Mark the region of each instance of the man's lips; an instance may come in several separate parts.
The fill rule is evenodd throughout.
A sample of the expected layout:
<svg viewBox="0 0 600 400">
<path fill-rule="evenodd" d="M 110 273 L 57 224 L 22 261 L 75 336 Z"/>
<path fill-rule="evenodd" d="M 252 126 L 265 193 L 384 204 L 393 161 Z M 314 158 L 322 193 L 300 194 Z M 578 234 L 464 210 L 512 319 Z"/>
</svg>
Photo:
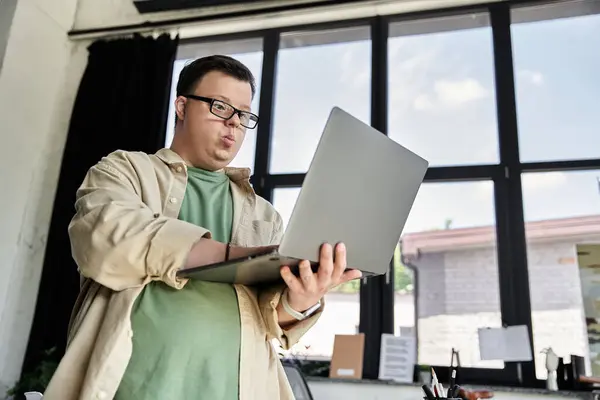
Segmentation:
<svg viewBox="0 0 600 400">
<path fill-rule="evenodd" d="M 222 139 L 223 144 L 227 147 L 231 147 L 235 145 L 235 139 L 233 135 L 225 135 L 227 136 L 223 136 Z"/>
</svg>

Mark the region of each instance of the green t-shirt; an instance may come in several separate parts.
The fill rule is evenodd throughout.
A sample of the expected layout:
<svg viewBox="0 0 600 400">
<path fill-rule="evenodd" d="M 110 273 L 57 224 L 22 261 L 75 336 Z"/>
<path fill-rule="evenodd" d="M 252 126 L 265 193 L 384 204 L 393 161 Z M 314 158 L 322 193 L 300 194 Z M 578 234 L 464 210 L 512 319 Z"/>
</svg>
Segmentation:
<svg viewBox="0 0 600 400">
<path fill-rule="evenodd" d="M 190 280 L 181 291 L 174 289 L 161 282 L 153 282 L 146 286 L 134 305 L 131 317 L 133 333 L 133 353 L 115 399 L 120 400 L 163 400 L 168 399 L 221 400 L 237 400 L 239 380 L 240 326 L 239 308 L 235 291 L 232 285 Z M 211 231 L 214 239 L 225 243 L 230 241 L 233 217 L 233 207 L 228 178 L 223 172 L 211 172 L 189 167 L 187 188 L 180 212 L 179 219 L 202 226 Z"/>
</svg>

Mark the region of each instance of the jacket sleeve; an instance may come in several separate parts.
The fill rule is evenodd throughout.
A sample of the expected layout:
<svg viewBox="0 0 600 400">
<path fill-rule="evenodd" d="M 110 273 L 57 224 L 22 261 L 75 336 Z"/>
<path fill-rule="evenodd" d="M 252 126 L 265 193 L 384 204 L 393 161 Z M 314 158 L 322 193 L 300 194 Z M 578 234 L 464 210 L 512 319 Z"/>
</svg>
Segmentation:
<svg viewBox="0 0 600 400">
<path fill-rule="evenodd" d="M 299 321 L 293 324 L 284 330 L 279 325 L 277 308 L 281 299 L 281 297 L 286 287 L 286 284 L 279 284 L 259 289 L 258 298 L 259 306 L 269 334 L 273 338 L 278 339 L 284 350 L 288 350 L 297 343 L 300 339 L 319 319 L 324 309 L 325 303 L 323 297 L 321 300 L 321 307 L 315 313 L 305 320 Z M 273 235 L 273 240 L 271 244 L 276 244 L 280 243 L 284 233 L 282 219 L 278 213 L 276 217 L 275 231 Z"/>
<path fill-rule="evenodd" d="M 71 244 L 72 254 L 81 274 L 113 290 L 120 290 L 140 286 L 150 281 L 159 280 L 174 288 L 181 289 L 187 280 L 176 278 L 176 271 L 183 266 L 193 245 L 202 237 L 210 238 L 210 232 L 204 228 L 173 218 L 166 217 L 150 209 L 140 198 L 141 185 L 135 169 L 124 152 L 116 152 L 104 158 L 89 170 L 76 195 L 76 213 L 68 228 Z"/>
</svg>

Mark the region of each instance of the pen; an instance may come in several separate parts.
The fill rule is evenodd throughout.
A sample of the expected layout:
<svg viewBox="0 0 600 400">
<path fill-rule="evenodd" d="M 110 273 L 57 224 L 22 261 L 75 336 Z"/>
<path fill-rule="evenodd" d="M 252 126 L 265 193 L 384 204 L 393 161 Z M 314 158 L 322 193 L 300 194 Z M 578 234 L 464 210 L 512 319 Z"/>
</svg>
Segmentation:
<svg viewBox="0 0 600 400">
<path fill-rule="evenodd" d="M 434 394 L 437 396 L 443 397 L 444 395 L 443 388 L 440 384 L 434 369 L 432 368 L 431 367 L 432 375 L 432 385 Z"/>
<path fill-rule="evenodd" d="M 428 400 L 435 400 L 435 397 L 430 388 L 426 385 L 426 384 L 422 386 L 422 390 L 423 390 Z"/>
<path fill-rule="evenodd" d="M 437 385 L 438 381 L 437 376 L 434 369 L 432 368 L 431 367 L 432 378 L 431 383 L 433 388 L 435 388 Z"/>
</svg>

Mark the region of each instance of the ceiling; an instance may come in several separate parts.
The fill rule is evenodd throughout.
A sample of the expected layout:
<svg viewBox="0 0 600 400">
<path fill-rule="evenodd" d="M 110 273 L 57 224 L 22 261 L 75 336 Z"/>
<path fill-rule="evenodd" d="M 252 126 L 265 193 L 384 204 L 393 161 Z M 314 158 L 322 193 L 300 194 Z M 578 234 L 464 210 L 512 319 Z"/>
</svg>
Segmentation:
<svg viewBox="0 0 600 400">
<path fill-rule="evenodd" d="M 160 12 L 181 10 L 210 8 L 214 10 L 222 9 L 225 12 L 229 11 L 232 6 L 237 6 L 250 7 L 254 9 L 259 9 L 267 11 L 276 10 L 284 10 L 293 7 L 302 7 L 319 3 L 324 5 L 334 3 L 350 3 L 360 1 L 360 0 L 276 0 L 267 1 L 263 0 L 133 0 L 134 4 L 140 13 Z"/>
</svg>

